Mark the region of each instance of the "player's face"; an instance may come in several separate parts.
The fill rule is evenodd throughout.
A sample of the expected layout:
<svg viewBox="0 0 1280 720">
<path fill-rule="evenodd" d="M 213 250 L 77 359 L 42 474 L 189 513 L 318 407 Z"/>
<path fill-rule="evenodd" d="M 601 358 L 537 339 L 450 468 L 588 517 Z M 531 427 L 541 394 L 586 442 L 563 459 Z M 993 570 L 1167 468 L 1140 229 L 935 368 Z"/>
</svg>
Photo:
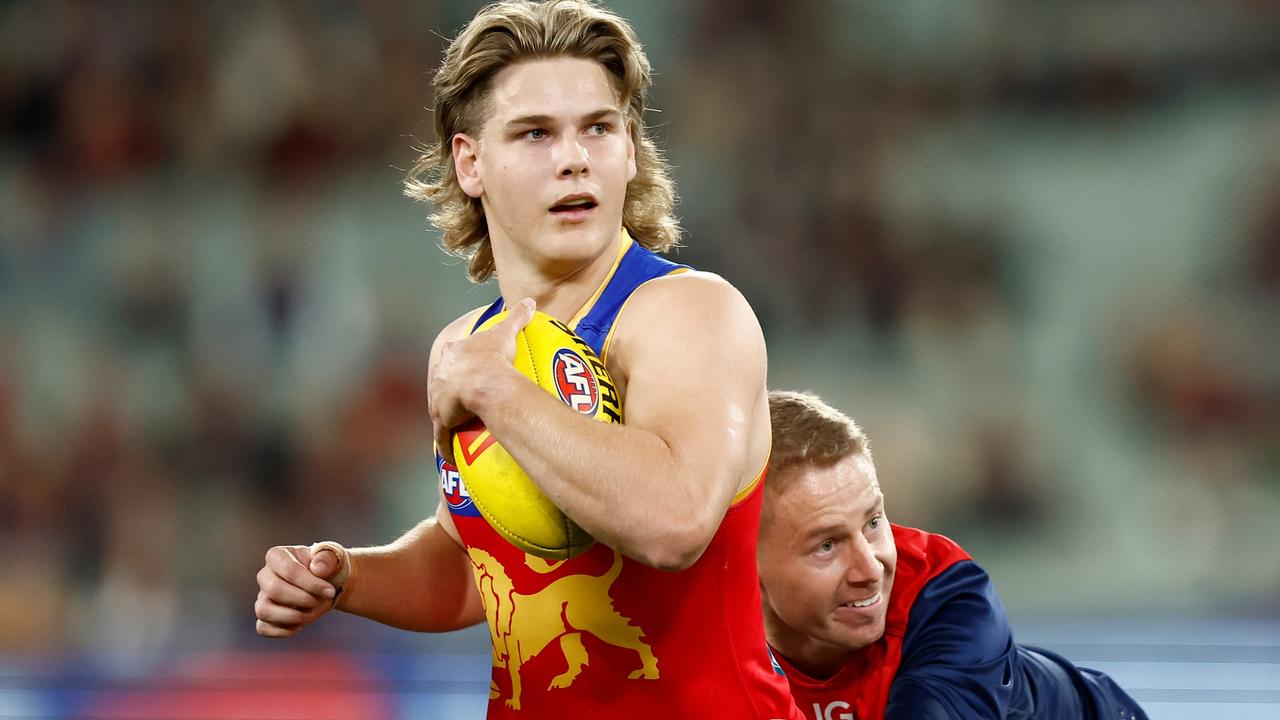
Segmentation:
<svg viewBox="0 0 1280 720">
<path fill-rule="evenodd" d="M 871 644 L 883 635 L 888 601 L 892 587 L 897 556 L 874 466 L 864 454 L 857 454 L 826 468 L 808 467 L 792 471 L 798 473 L 781 492 L 770 497 L 771 519 L 762 524 L 758 555 L 766 621 L 771 640 L 785 655 L 790 651 L 802 656 L 838 656 Z"/>
<path fill-rule="evenodd" d="M 463 189 L 482 201 L 499 271 L 514 264 L 570 273 L 606 253 L 611 262 L 621 224 L 626 185 L 637 173 L 627 118 L 603 65 L 587 59 L 554 58 L 522 62 L 505 68 L 496 75 L 491 89 L 489 114 L 478 139 L 457 135 L 452 145 Z"/>
</svg>

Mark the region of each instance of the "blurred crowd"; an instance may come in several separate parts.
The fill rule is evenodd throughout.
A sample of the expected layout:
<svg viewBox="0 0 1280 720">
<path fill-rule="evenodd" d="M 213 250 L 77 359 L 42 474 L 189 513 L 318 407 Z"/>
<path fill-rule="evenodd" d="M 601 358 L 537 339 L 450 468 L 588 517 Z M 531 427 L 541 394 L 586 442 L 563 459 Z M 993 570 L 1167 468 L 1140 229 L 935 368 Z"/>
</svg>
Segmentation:
<svg viewBox="0 0 1280 720">
<path fill-rule="evenodd" d="M 1139 582 L 1091 606 L 1151 607 L 1143 590 L 1197 587 L 1197 598 L 1161 598 L 1161 608 L 1280 611 L 1280 560 L 1241 559 L 1246 545 L 1280 538 L 1280 152 L 1280 6 L 1263 2 L 769 2 L 762 0 L 612 2 L 634 22 L 658 73 L 651 122 L 674 163 L 687 241 L 678 258 L 725 275 L 748 295 L 766 327 L 775 385 L 818 389 L 868 427 L 895 519 L 950 532 L 991 553 L 992 569 L 1019 607 L 1060 607 L 1083 572 Z M 430 134 L 430 69 L 477 2 L 208 2 L 13 2 L 0 5 L 0 541 L 7 563 L 0 591 L 0 651 L 108 652 L 127 668 L 175 648 L 251 645 L 254 573 L 267 546 L 332 538 L 355 544 L 388 541 L 435 508 L 434 472 L 425 404 L 425 351 L 444 322 L 493 296 L 493 285 L 471 291 L 398 181 Z"/>
</svg>

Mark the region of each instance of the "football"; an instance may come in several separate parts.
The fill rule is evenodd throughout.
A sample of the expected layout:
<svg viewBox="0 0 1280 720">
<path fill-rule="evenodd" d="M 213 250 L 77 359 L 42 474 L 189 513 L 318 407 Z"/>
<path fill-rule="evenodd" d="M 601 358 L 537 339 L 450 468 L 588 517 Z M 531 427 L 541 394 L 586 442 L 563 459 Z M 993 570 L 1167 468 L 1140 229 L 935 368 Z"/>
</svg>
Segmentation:
<svg viewBox="0 0 1280 720">
<path fill-rule="evenodd" d="M 595 540 L 566 516 L 543 493 L 478 419 L 455 429 L 453 445 L 455 463 L 473 502 L 492 527 L 513 545 L 530 554 L 547 559 L 567 559 L 589 548 Z M 599 421 L 618 424 L 623 421 L 621 399 L 603 363 L 590 347 L 565 324 L 542 312 L 536 312 L 527 326 L 516 337 L 514 368 L 575 411 Z M 507 316 L 504 310 L 482 324 L 475 332 L 483 332 Z"/>
</svg>

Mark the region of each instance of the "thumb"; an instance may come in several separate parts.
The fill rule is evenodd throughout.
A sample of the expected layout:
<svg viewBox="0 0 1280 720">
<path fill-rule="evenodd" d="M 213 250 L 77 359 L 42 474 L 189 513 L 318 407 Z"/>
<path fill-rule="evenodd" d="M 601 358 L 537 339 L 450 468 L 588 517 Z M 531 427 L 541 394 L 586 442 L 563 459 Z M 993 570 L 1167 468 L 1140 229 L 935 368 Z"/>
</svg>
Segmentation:
<svg viewBox="0 0 1280 720">
<path fill-rule="evenodd" d="M 349 558 L 347 550 L 341 544 L 331 541 L 324 541 L 313 544 L 310 548 L 311 556 L 308 567 L 312 574 L 319 578 L 329 581 L 337 587 L 342 587 L 349 573 Z"/>
<path fill-rule="evenodd" d="M 518 302 L 515 306 L 509 308 L 508 315 L 503 321 L 503 325 L 507 325 L 512 336 L 513 336 L 528 325 L 532 319 L 536 310 L 536 301 L 531 298 L 527 297 Z"/>
</svg>

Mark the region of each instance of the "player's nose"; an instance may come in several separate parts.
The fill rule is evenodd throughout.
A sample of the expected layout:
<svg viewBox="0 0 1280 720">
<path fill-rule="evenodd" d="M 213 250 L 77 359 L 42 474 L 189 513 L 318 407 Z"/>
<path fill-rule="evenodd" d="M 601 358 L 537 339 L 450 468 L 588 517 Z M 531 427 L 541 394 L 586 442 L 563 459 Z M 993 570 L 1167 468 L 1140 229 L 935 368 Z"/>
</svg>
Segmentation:
<svg viewBox="0 0 1280 720">
<path fill-rule="evenodd" d="M 569 176 L 586 174 L 589 170 L 590 164 L 590 159 L 588 151 L 578 140 L 576 136 L 567 134 L 557 143 L 556 152 L 557 173 L 562 176 Z"/>
<path fill-rule="evenodd" d="M 859 536 L 849 544 L 849 549 L 845 579 L 850 585 L 868 585 L 878 583 L 882 577 L 884 569 L 882 564 L 876 555 L 875 548 L 865 537 Z"/>
</svg>

